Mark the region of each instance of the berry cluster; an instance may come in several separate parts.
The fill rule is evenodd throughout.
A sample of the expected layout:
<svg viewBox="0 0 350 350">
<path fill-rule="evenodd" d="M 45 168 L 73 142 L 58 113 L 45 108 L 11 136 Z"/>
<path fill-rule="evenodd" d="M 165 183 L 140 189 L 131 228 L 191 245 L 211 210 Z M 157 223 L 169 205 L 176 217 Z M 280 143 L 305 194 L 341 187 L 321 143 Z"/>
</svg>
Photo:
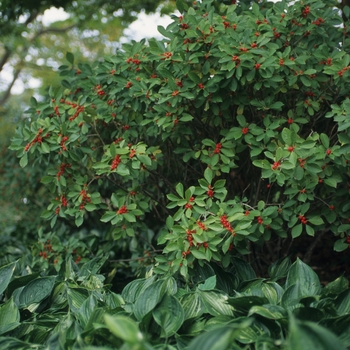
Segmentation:
<svg viewBox="0 0 350 350">
<path fill-rule="evenodd" d="M 110 168 L 111 171 L 117 169 L 117 168 L 121 161 L 120 156 L 121 155 L 116 155 L 115 159 L 114 159 Z"/>
<path fill-rule="evenodd" d="M 273 169 L 271 170 L 275 170 L 279 169 L 280 165 L 281 167 L 281 162 L 277 161 L 278 162 L 274 162 L 271 168 Z"/>
<path fill-rule="evenodd" d="M 189 243 L 189 246 L 192 247 L 194 243 L 193 242 L 193 234 L 196 233 L 196 230 L 191 230 L 187 229 L 186 231 L 187 239 Z"/>
<path fill-rule="evenodd" d="M 207 230 L 207 228 L 205 224 L 198 220 L 196 223 L 197 223 L 198 227 L 205 231 Z"/>
<path fill-rule="evenodd" d="M 307 220 L 305 216 L 303 215 L 299 215 L 298 218 L 302 224 L 306 225 L 307 224 Z"/>
<path fill-rule="evenodd" d="M 164 57 L 160 60 L 163 60 L 168 59 L 172 57 L 172 53 L 170 52 L 165 52 L 161 55 Z"/>
<path fill-rule="evenodd" d="M 247 127 L 243 127 L 245 128 L 241 128 L 243 129 L 241 130 L 243 135 L 244 135 L 248 134 L 249 130 L 249 128 Z"/>
<path fill-rule="evenodd" d="M 29 150 L 31 146 L 35 145 L 35 143 L 37 143 L 41 144 L 42 142 L 42 135 L 41 137 L 43 130 L 44 129 L 40 128 L 39 129 L 36 136 L 33 140 L 34 141 L 32 141 L 26 145 L 24 150 L 26 151 L 24 152 L 28 152 L 28 150 Z"/>
<path fill-rule="evenodd" d="M 263 218 L 260 216 L 258 216 L 257 219 L 258 224 L 261 225 L 263 224 Z"/>
<path fill-rule="evenodd" d="M 67 151 L 67 148 L 65 143 L 68 141 L 69 137 L 67 136 L 62 136 L 60 143 L 60 145 L 63 151 Z"/>
<path fill-rule="evenodd" d="M 310 13 L 310 8 L 311 7 L 307 6 L 303 9 L 302 13 L 302 17 L 306 18 Z"/>
<path fill-rule="evenodd" d="M 60 166 L 60 169 L 57 174 L 57 179 L 60 180 L 60 178 L 64 173 L 66 169 L 71 167 L 71 164 L 62 163 Z"/>
<path fill-rule="evenodd" d="M 235 236 L 235 233 L 232 227 L 227 218 L 227 215 L 225 214 L 220 217 L 220 221 L 223 227 L 233 235 Z"/>
<path fill-rule="evenodd" d="M 136 152 L 136 150 L 135 149 L 131 149 L 130 151 L 129 158 L 131 159 L 135 156 Z"/>
<path fill-rule="evenodd" d="M 215 193 L 212 186 L 210 185 L 208 185 L 208 191 L 206 192 L 209 198 L 213 198 L 213 197 Z"/>
<path fill-rule="evenodd" d="M 298 158 L 299 164 L 300 167 L 303 168 L 304 168 L 304 167 L 306 163 L 306 159 Z"/>
<path fill-rule="evenodd" d="M 79 207 L 80 210 L 83 210 L 84 209 L 86 204 L 91 202 L 91 198 L 88 195 L 85 189 L 83 189 L 80 193 L 81 199 L 81 203 Z"/>
<path fill-rule="evenodd" d="M 116 214 L 122 214 L 120 215 L 125 214 L 129 211 L 128 210 L 127 207 L 125 206 L 127 205 L 125 205 L 121 206 L 117 211 Z"/>
<path fill-rule="evenodd" d="M 219 154 L 221 150 L 222 146 L 222 144 L 221 143 L 217 143 L 214 151 L 214 154 Z"/>
</svg>

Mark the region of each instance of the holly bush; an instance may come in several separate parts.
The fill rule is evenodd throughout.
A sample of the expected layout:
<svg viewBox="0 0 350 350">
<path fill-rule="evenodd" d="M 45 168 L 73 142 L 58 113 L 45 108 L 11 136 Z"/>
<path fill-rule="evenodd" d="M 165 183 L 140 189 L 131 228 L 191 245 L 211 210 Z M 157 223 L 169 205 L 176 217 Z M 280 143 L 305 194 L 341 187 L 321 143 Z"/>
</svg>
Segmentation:
<svg viewBox="0 0 350 350">
<path fill-rule="evenodd" d="M 116 53 L 90 65 L 76 63 L 72 54 L 67 52 L 67 65 L 61 66 L 62 87 L 48 89 L 48 97 L 43 101 L 32 100 L 27 121 L 17 132 L 10 148 L 18 152 L 21 167 L 25 167 L 30 159 L 46 164 L 46 173 L 41 180 L 52 200 L 42 215 L 54 229 L 57 221 L 65 220 L 76 225 L 105 223 L 109 240 L 123 242 L 142 241 L 148 233 L 157 238 L 157 246 L 150 242 L 151 247 L 164 249 L 154 266 L 154 271 L 161 274 L 179 272 L 186 280 L 197 262 L 201 265 L 214 261 L 226 269 L 232 265 L 232 256 L 243 255 L 267 245 L 277 258 L 289 252 L 284 243 L 301 235 L 334 235 L 334 249 L 339 252 L 349 247 L 350 237 L 349 166 L 350 152 L 349 92 L 350 84 L 350 42 L 347 23 L 350 9 L 344 6 L 342 16 L 332 4 L 315 0 L 291 1 L 227 4 L 207 0 L 190 5 L 178 0 L 180 13 L 167 28 L 158 27 L 164 41 L 150 40 L 126 44 Z"/>
</svg>

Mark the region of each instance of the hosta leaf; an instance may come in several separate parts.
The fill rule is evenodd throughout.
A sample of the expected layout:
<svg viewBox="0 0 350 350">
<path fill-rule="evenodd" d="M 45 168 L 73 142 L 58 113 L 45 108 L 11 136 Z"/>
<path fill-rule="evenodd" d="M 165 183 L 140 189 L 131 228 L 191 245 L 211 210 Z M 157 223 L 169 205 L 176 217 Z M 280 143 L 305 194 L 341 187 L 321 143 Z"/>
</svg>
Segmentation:
<svg viewBox="0 0 350 350">
<path fill-rule="evenodd" d="M 345 315 L 346 314 L 350 314 L 350 289 L 348 289 L 339 294 L 338 297 L 335 299 L 334 304 L 336 309 L 339 316 Z"/>
<path fill-rule="evenodd" d="M 331 331 L 338 336 L 345 346 L 349 347 L 350 345 L 350 315 L 339 316 L 341 317 L 332 318 L 328 318 L 321 320 L 319 324 L 324 327 Z"/>
<path fill-rule="evenodd" d="M 11 298 L 4 304 L 0 307 L 0 335 L 1 335 L 17 327 L 20 323 L 19 324 L 20 318 L 20 314 L 18 309 L 15 303 L 14 302 L 13 298 Z"/>
<path fill-rule="evenodd" d="M 77 317 L 80 321 L 83 327 L 85 327 L 89 320 L 94 310 L 97 306 L 97 302 L 96 298 L 92 295 L 91 295 L 86 299 L 85 299 L 76 315 Z"/>
<path fill-rule="evenodd" d="M 199 294 L 197 293 L 194 293 L 190 294 L 186 294 L 182 296 L 180 300 L 182 307 L 184 311 L 184 318 L 185 320 L 201 316 L 205 310 L 205 307 L 203 302 Z"/>
<path fill-rule="evenodd" d="M 188 349 L 195 350 L 223 350 L 230 349 L 233 339 L 233 327 L 230 325 L 226 325 L 224 326 L 220 326 L 202 334 L 194 339 L 188 346 Z"/>
<path fill-rule="evenodd" d="M 318 350 L 345 350 L 346 348 L 339 338 L 338 338 L 331 332 L 327 329 L 315 323 L 307 322 L 301 322 L 297 321 L 292 317 L 290 321 L 290 332 L 287 343 L 287 349 L 294 350 L 294 349 L 303 350 L 317 349 Z"/>
<path fill-rule="evenodd" d="M 10 281 L 16 266 L 16 263 L 14 262 L 0 268 L 0 294 L 2 294 L 4 292 L 8 285 Z"/>
<path fill-rule="evenodd" d="M 324 318 L 324 313 L 320 310 L 316 308 L 310 307 L 299 307 L 301 308 L 296 308 L 293 310 L 293 314 L 298 320 L 307 321 L 318 322 Z"/>
<path fill-rule="evenodd" d="M 87 290 L 83 288 L 68 288 L 67 293 L 67 297 L 69 305 L 71 309 L 74 313 L 78 313 L 85 300 L 89 297 L 89 294 Z"/>
<path fill-rule="evenodd" d="M 304 263 L 298 258 L 296 262 L 294 262 L 289 271 L 287 277 L 285 286 L 287 288 L 295 283 L 299 283 L 301 292 L 303 296 L 317 295 L 321 291 L 321 287 L 319 279 L 316 273 L 309 266 Z"/>
<path fill-rule="evenodd" d="M 137 323 L 133 320 L 128 317 L 121 315 L 112 316 L 108 315 L 104 315 L 104 319 L 107 327 L 112 334 L 130 344 L 135 344 L 143 341 L 143 334 L 139 331 Z"/>
<path fill-rule="evenodd" d="M 291 265 L 291 262 L 289 257 L 287 257 L 278 260 L 271 265 L 268 270 L 270 276 L 272 280 L 277 280 L 281 278 L 286 277 L 288 272 Z"/>
<path fill-rule="evenodd" d="M 24 287 L 19 296 L 19 300 L 21 307 L 27 307 L 33 304 L 40 303 L 44 299 L 50 295 L 52 291 L 56 277 L 43 277 L 31 281 Z"/>
<path fill-rule="evenodd" d="M 173 296 L 166 293 L 162 300 L 153 311 L 152 314 L 155 320 L 161 327 L 165 337 L 168 337 L 174 334 L 181 326 L 184 320 L 184 311 L 179 301 Z"/>
<path fill-rule="evenodd" d="M 250 309 L 254 306 L 261 306 L 268 303 L 268 301 L 265 297 L 253 296 L 237 296 L 239 297 L 232 298 L 232 297 L 228 299 L 228 303 L 234 308 L 234 312 L 236 315 L 236 311 L 237 312 L 241 314 L 246 315 Z"/>
<path fill-rule="evenodd" d="M 254 314 L 257 314 L 269 319 L 279 319 L 287 317 L 287 313 L 285 309 L 283 307 L 275 305 L 265 304 L 267 305 L 259 306 L 253 306 L 249 311 L 248 316 L 250 316 Z"/>
<path fill-rule="evenodd" d="M 141 321 L 143 317 L 155 308 L 155 307 L 160 301 L 164 295 L 166 290 L 166 281 L 162 280 L 158 280 L 143 290 L 139 295 L 136 301 L 134 310 L 136 318 Z"/>
<path fill-rule="evenodd" d="M 214 316 L 227 315 L 233 315 L 233 307 L 227 303 L 228 297 L 225 295 L 218 292 L 212 291 L 202 291 L 198 290 L 198 292 L 200 296 L 202 301 L 205 306 L 208 313 Z"/>
</svg>

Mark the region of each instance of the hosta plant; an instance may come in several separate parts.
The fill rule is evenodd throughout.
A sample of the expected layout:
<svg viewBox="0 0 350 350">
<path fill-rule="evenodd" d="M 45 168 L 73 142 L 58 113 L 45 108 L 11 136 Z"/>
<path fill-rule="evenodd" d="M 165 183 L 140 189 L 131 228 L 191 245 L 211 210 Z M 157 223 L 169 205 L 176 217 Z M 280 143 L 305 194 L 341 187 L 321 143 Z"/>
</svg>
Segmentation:
<svg viewBox="0 0 350 350">
<path fill-rule="evenodd" d="M 36 268 L 19 261 L 0 267 L 0 344 L 2 348 L 19 350 L 36 349 L 82 349 L 99 350 L 127 349 L 208 350 L 217 349 L 224 350 L 239 349 L 342 350 L 350 347 L 350 292 L 348 280 L 342 276 L 323 287 L 314 271 L 299 259 L 293 263 L 286 257 L 269 267 L 269 278 L 257 278 L 253 269 L 243 260 L 237 258 L 233 260 L 232 269 L 225 272 L 214 264 L 205 263 L 202 267 L 196 264 L 195 268 L 196 274 L 185 286 L 171 276 L 148 275 L 144 278 L 135 279 L 119 293 L 111 291 L 107 276 L 100 272 L 106 261 L 106 257 L 98 256 L 84 263 L 76 263 L 68 253 L 58 270 L 53 266 L 47 269 Z"/>
</svg>

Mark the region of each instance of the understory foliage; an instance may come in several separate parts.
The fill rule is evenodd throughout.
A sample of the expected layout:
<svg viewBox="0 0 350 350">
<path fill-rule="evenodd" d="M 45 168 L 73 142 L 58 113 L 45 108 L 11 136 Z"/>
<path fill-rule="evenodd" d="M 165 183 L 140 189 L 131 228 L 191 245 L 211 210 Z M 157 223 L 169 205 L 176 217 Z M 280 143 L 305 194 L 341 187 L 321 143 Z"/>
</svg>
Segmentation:
<svg viewBox="0 0 350 350">
<path fill-rule="evenodd" d="M 278 261 L 269 268 L 269 278 L 257 278 L 250 265 L 240 258 L 233 258 L 231 271 L 224 271 L 213 264 L 206 263 L 197 269 L 197 275 L 193 277 L 190 284 L 182 285 L 172 276 L 149 275 L 132 281 L 118 294 L 110 289 L 109 278 L 101 273 L 101 269 L 106 262 L 108 256 L 99 255 L 81 264 L 74 262 L 72 251 L 68 248 L 64 261 L 60 268 L 51 267 L 45 270 L 35 262 L 35 252 L 0 268 L 0 291 L 5 297 L 0 307 L 0 346 L 5 349 L 131 349 L 169 349 L 209 350 L 242 349 L 300 349 L 341 350 L 350 346 L 350 292 L 348 279 L 341 277 L 323 287 L 314 271 L 300 260 L 293 263 L 287 258 Z M 45 237 L 38 244 L 51 245 Z"/>
<path fill-rule="evenodd" d="M 316 274 L 299 259 L 292 264 L 287 256 L 296 237 L 327 235 L 333 237 L 336 252 L 348 249 L 350 242 L 349 163 L 350 155 L 350 127 L 349 116 L 350 62 L 347 20 L 350 8 L 344 7 L 342 15 L 329 4 L 317 0 L 227 4 L 207 0 L 189 5 L 176 1 L 181 14 L 166 28 L 158 27 L 164 41 L 132 42 L 116 53 L 90 65 L 76 62 L 72 53 L 66 53 L 67 65 L 59 67 L 63 85 L 58 89 L 49 88 L 46 101 L 33 100 L 28 119 L 18 130 L 10 148 L 16 150 L 22 167 L 30 165 L 45 172 L 40 181 L 51 200 L 42 217 L 52 231 L 48 242 L 41 231 L 39 241 L 27 258 L 11 262 L 0 270 L 0 283 L 4 296 L 0 311 L 3 340 L 24 349 L 27 344 L 45 344 L 48 348 L 125 349 L 345 349 L 350 343 L 348 333 L 350 297 L 347 278 L 341 277 L 323 288 Z M 131 269 L 140 277 L 115 293 L 112 286 L 118 263 L 113 271 L 108 270 L 120 247 L 129 251 Z M 61 238 L 63 228 L 74 226 L 86 232 L 93 227 L 101 228 L 102 236 L 95 234 L 94 243 L 84 245 L 79 239 L 79 253 Z M 247 255 L 265 263 L 264 278 L 258 278 L 254 270 L 243 258 Z M 264 251 L 270 255 L 264 261 Z"/>
</svg>

